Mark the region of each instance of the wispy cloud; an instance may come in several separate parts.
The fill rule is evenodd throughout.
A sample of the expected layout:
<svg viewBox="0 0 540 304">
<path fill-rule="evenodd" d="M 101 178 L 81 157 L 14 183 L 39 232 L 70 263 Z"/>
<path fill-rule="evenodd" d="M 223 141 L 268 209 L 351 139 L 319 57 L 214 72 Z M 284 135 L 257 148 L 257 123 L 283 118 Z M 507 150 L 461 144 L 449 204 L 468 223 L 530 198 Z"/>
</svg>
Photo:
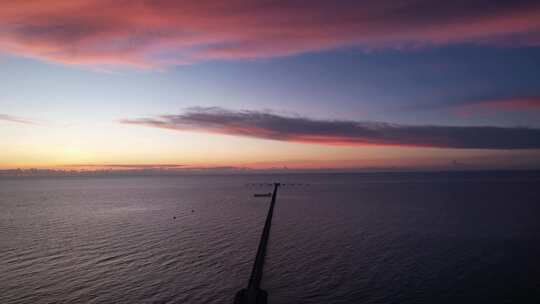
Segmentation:
<svg viewBox="0 0 540 304">
<path fill-rule="evenodd" d="M 413 47 L 457 43 L 470 43 L 508 45 L 540 45 L 540 2 L 532 0 L 504 1 L 480 0 L 457 1 L 406 0 L 332 1 L 321 0 L 305 1 L 254 1 L 250 0 L 144 1 L 65 0 L 47 1 L 22 1 L 0 0 L 0 51 L 69 64 L 102 65 L 123 65 L 145 67 L 180 64 L 216 59 L 233 59 L 264 58 L 331 49 L 344 46 L 357 46 L 365 49 Z"/>
<path fill-rule="evenodd" d="M 540 110 L 540 97 L 536 96 L 530 97 L 517 97 L 505 99 L 494 99 L 482 100 L 450 107 L 459 115 L 462 116 L 470 116 L 478 114 L 488 114 L 500 112 L 525 111 Z"/>
<path fill-rule="evenodd" d="M 119 163 L 111 164 L 104 163 L 102 164 L 74 164 L 62 166 L 68 168 L 87 168 L 96 169 L 96 168 L 103 169 L 108 169 L 106 168 L 115 169 L 171 169 L 182 168 L 186 165 L 178 164 L 158 164 L 160 163 L 154 164 L 117 164 Z"/>
<path fill-rule="evenodd" d="M 16 123 L 27 124 L 36 124 L 35 122 L 27 119 L 15 116 L 4 114 L 0 114 L 0 121 L 4 121 Z"/>
<path fill-rule="evenodd" d="M 472 116 L 480 114 L 491 114 L 503 112 L 527 112 L 540 110 L 540 96 L 510 96 L 512 97 L 496 98 L 482 98 L 478 99 L 454 101 L 445 103 L 420 104 L 402 107 L 398 110 L 417 111 L 424 111 L 441 110 L 448 111 L 459 116 Z"/>
<path fill-rule="evenodd" d="M 405 125 L 380 122 L 368 122 L 329 120 L 318 120 L 297 116 L 283 116 L 270 112 L 248 111 L 232 111 L 216 107 L 208 108 L 198 108 L 189 109 L 183 113 L 176 115 L 165 115 L 149 118 L 123 119 L 121 123 L 184 131 L 195 131 L 294 142 L 310 143 L 332 145 L 387 145 L 474 149 L 540 149 L 540 129 L 495 127 L 489 126 L 477 127 L 415 125 Z"/>
</svg>

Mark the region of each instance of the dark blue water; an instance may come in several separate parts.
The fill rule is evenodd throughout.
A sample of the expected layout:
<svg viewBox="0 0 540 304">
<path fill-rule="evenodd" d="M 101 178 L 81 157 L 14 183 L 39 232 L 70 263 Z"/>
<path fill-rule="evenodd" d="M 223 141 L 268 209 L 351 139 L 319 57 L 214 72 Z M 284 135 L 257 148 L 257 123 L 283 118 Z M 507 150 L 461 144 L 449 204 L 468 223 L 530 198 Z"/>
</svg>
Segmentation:
<svg viewBox="0 0 540 304">
<path fill-rule="evenodd" d="M 0 303 L 231 303 L 237 290 L 246 286 L 268 205 L 268 199 L 254 198 L 251 194 L 271 190 L 246 187 L 246 183 L 275 181 L 309 183 L 309 186 L 280 188 L 276 206 L 267 257 L 263 286 L 269 293 L 269 303 L 540 303 L 540 173 L 489 172 L 485 173 L 466 173 L 259 175 L 151 177 L 37 178 L 0 179 Z"/>
</svg>

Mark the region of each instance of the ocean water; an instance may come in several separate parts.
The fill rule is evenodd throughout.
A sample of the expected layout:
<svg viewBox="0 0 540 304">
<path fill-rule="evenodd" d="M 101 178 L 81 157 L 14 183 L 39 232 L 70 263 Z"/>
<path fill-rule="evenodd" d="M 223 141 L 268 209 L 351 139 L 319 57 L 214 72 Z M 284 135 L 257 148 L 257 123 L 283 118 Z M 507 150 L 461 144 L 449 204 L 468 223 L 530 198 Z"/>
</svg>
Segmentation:
<svg viewBox="0 0 540 304">
<path fill-rule="evenodd" d="M 34 178 L 0 179 L 0 303 L 232 303 L 235 293 L 246 285 L 268 207 L 268 198 L 254 198 L 252 193 L 269 192 L 270 188 L 246 186 L 250 183 L 279 181 L 310 184 L 305 186 L 284 187 L 279 190 L 265 266 L 263 286 L 269 293 L 269 303 L 540 303 L 540 173 L 510 172 L 471 173 L 314 174 L 147 177 Z"/>
</svg>

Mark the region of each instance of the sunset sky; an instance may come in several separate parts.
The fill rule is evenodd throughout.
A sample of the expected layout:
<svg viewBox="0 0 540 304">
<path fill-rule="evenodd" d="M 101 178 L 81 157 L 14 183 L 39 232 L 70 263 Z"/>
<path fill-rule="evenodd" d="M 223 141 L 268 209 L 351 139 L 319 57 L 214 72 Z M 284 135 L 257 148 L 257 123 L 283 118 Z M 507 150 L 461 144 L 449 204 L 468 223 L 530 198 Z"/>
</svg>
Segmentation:
<svg viewBox="0 0 540 304">
<path fill-rule="evenodd" d="M 432 1 L 428 0 L 326 1 L 264 1 L 242 0 L 155 1 L 59 0 L 35 1 L 0 0 L 0 169 L 25 168 L 84 168 L 217 167 L 281 168 L 516 169 L 540 168 L 540 1 Z"/>
</svg>

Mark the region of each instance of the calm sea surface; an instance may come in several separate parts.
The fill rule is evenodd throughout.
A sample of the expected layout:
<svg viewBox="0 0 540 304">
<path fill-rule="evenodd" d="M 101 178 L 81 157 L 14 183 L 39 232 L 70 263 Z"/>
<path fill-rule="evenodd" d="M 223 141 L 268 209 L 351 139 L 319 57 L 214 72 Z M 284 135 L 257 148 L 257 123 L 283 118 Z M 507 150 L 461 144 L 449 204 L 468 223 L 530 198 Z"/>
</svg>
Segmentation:
<svg viewBox="0 0 540 304">
<path fill-rule="evenodd" d="M 159 177 L 34 178 L 0 179 L 0 303 L 232 303 L 236 291 L 246 285 L 268 206 L 268 198 L 253 198 L 254 192 L 267 192 L 272 189 L 247 187 L 247 183 L 276 181 L 306 183 L 310 186 L 282 187 L 278 195 L 263 281 L 272 303 L 540 303 L 540 173 L 486 173 L 346 174 L 194 176 Z"/>
</svg>

